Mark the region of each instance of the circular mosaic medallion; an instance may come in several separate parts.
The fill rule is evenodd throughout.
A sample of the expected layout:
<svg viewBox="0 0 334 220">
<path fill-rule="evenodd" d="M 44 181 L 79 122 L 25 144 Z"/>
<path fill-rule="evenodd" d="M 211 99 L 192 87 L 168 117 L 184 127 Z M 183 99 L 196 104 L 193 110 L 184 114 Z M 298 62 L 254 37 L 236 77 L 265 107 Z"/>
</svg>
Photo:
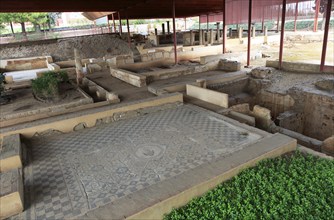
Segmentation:
<svg viewBox="0 0 334 220">
<path fill-rule="evenodd" d="M 152 145 L 149 145 L 145 146 L 140 146 L 136 152 L 135 155 L 140 158 L 147 159 L 156 157 L 162 154 L 164 150 L 164 147 L 160 146 Z"/>
</svg>

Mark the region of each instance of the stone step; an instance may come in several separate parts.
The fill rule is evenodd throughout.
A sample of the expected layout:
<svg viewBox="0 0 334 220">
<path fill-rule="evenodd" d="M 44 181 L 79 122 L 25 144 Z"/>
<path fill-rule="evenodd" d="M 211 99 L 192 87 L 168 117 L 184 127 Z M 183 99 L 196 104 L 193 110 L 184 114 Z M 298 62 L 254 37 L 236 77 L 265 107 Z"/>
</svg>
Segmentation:
<svg viewBox="0 0 334 220">
<path fill-rule="evenodd" d="M 7 172 L 1 173 L 0 174 L 0 186 L 1 184 L 0 191 L 0 219 L 4 219 L 20 213 L 23 211 L 24 207 L 24 199 L 22 173 L 23 172 L 19 169 L 14 169 Z"/>
<path fill-rule="evenodd" d="M 0 149 L 0 173 L 6 172 L 13 169 L 21 168 L 22 166 L 22 152 L 20 136 L 19 134 L 12 134 L 14 135 L 5 136 L 3 137 L 2 142 Z"/>
</svg>

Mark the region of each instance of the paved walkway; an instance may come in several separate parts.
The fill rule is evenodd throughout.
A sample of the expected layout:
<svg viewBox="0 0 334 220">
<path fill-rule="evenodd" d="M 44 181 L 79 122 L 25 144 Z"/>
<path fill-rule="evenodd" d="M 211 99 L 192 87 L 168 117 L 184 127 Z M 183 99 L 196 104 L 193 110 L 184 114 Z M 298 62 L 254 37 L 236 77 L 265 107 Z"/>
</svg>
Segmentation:
<svg viewBox="0 0 334 220">
<path fill-rule="evenodd" d="M 249 144 L 261 138 L 261 136 L 231 124 L 223 120 L 217 115 L 190 105 L 184 105 L 179 107 L 135 118 L 83 130 L 67 134 L 36 138 L 32 140 L 32 161 L 25 172 L 26 196 L 28 207 L 23 216 L 28 219 L 54 219 L 69 218 L 83 214 L 88 211 L 106 204 L 137 191 L 175 176 L 180 175 L 184 172 L 222 156 L 231 154 L 242 149 Z"/>
</svg>

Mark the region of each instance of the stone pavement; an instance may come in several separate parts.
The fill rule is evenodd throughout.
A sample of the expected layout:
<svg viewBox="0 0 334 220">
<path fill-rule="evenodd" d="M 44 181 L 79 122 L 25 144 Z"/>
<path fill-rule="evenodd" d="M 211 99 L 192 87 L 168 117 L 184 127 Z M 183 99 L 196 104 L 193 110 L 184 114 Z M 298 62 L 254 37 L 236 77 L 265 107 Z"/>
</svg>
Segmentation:
<svg viewBox="0 0 334 220">
<path fill-rule="evenodd" d="M 184 105 L 178 107 L 138 117 L 75 132 L 43 137 L 37 137 L 31 140 L 32 150 L 32 159 L 25 171 L 25 195 L 28 206 L 23 214 L 24 219 L 56 219 L 69 218 L 83 214 L 90 210 L 109 203 L 137 191 L 175 176 L 222 156 L 238 151 L 262 137 L 262 136 L 223 120 L 217 115 L 191 105 Z"/>
</svg>

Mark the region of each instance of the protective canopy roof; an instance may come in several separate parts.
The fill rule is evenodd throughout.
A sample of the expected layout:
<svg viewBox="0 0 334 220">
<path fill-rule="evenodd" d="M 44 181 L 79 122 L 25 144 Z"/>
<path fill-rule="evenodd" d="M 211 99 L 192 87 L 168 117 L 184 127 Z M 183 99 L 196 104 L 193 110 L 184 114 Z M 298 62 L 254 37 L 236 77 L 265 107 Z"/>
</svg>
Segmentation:
<svg viewBox="0 0 334 220">
<path fill-rule="evenodd" d="M 55 1 L 37 0 L 0 0 L 0 12 L 87 12 L 83 14 L 88 18 L 92 20 L 105 16 L 114 12 L 119 12 L 121 18 L 138 19 L 165 18 L 171 18 L 173 13 L 172 8 L 172 0 L 92 0 L 86 0 L 82 1 L 74 0 L 59 0 Z M 212 15 L 221 13 L 223 10 L 223 4 L 224 0 L 186 0 L 188 1 L 175 0 L 175 10 L 177 18 L 181 18 L 204 15 L 208 14 Z M 226 6 L 227 24 L 235 23 L 235 21 L 242 22 L 247 19 L 249 0 L 225 0 Z M 253 0 L 253 20 L 257 20 L 265 18 L 273 17 L 273 10 L 277 11 L 279 10 L 278 6 L 282 4 L 284 0 Z M 298 2 L 308 1 L 310 0 L 287 0 L 287 4 Z M 118 13 L 115 13 L 113 18 L 118 19 Z"/>
</svg>

